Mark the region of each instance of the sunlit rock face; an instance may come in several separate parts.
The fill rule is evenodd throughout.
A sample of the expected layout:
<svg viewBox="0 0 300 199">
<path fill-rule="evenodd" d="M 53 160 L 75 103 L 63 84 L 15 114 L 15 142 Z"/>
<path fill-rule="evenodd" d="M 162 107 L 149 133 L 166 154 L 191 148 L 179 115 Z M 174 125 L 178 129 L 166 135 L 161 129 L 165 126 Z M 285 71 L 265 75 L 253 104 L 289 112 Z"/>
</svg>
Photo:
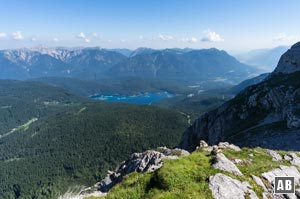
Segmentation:
<svg viewBox="0 0 300 199">
<path fill-rule="evenodd" d="M 299 42 L 295 44 L 287 51 L 287 52 L 282 55 L 276 68 L 274 72 L 272 73 L 292 73 L 298 71 L 300 71 L 300 42 Z"/>
</svg>

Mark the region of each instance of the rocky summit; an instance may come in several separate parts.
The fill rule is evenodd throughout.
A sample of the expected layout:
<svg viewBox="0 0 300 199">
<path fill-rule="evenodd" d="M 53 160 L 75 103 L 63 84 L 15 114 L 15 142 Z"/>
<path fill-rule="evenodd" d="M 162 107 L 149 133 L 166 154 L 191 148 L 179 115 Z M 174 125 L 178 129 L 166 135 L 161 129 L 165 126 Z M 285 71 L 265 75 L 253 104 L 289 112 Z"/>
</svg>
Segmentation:
<svg viewBox="0 0 300 199">
<path fill-rule="evenodd" d="M 114 172 L 108 170 L 107 176 L 101 181 L 93 186 L 83 190 L 80 192 L 79 197 L 83 198 L 89 196 L 101 196 L 105 195 L 110 189 L 118 183 L 122 181 L 125 175 L 135 172 L 143 173 L 146 172 L 152 172 L 157 170 L 162 167 L 164 160 L 169 159 L 176 159 L 180 157 L 189 155 L 189 152 L 181 149 L 169 149 L 165 147 L 160 147 L 155 150 L 149 150 L 142 153 L 133 153 L 129 159 L 121 163 Z"/>
<path fill-rule="evenodd" d="M 294 161 L 300 158 L 300 153 L 296 152 L 278 151 L 260 148 L 241 148 L 227 142 L 222 142 L 217 145 L 210 146 L 202 139 L 196 148 L 192 153 L 179 149 L 159 148 L 155 150 L 149 150 L 142 153 L 135 153 L 126 161 L 122 162 L 114 172 L 109 171 L 107 175 L 103 180 L 92 187 L 82 190 L 80 194 L 73 198 L 88 199 L 103 198 L 107 199 L 122 198 L 126 199 L 139 198 L 169 198 L 222 199 L 294 199 L 300 198 L 300 190 L 298 187 L 295 194 L 285 194 L 281 195 L 273 194 L 274 182 L 274 176 L 294 176 L 296 187 L 300 186 L 300 164 L 296 165 Z"/>
<path fill-rule="evenodd" d="M 287 51 L 287 52 L 282 55 L 279 62 L 277 67 L 274 72 L 275 73 L 292 73 L 298 71 L 300 71 L 300 55 L 299 57 L 300 51 L 300 42 L 299 42 L 295 44 Z"/>
</svg>

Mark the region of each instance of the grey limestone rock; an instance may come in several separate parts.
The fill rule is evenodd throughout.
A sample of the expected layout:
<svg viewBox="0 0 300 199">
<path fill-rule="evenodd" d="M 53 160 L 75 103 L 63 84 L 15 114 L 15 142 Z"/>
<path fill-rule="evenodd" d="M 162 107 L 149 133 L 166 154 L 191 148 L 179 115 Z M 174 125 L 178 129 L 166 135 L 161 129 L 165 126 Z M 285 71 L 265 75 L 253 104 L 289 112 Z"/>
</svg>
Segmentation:
<svg viewBox="0 0 300 199">
<path fill-rule="evenodd" d="M 274 72 L 277 73 L 292 73 L 298 71 L 300 71 L 300 59 L 299 55 L 300 51 L 300 42 L 299 42 L 295 44 L 287 51 L 287 52 L 282 55 L 278 64 L 277 67 Z"/>
<path fill-rule="evenodd" d="M 258 177 L 254 175 L 252 175 L 252 177 L 256 184 L 263 188 L 265 192 L 266 190 L 267 192 L 267 189 L 260 177 Z"/>
<path fill-rule="evenodd" d="M 231 149 L 235 151 L 241 151 L 241 148 L 235 145 L 231 144 L 230 144 L 227 142 L 220 142 L 218 145 L 219 149 L 223 149 L 227 148 Z"/>
<path fill-rule="evenodd" d="M 241 176 L 243 175 L 240 170 L 236 167 L 236 165 L 227 158 L 224 154 L 220 153 L 216 155 L 215 161 L 213 165 L 214 168 L 225 171 L 232 173 L 236 175 L 240 175 Z"/>
<path fill-rule="evenodd" d="M 272 156 L 272 160 L 274 161 L 278 161 L 282 160 L 281 154 L 280 156 L 276 151 L 272 150 L 267 150 L 268 153 Z"/>
<path fill-rule="evenodd" d="M 189 155 L 189 152 L 181 149 L 169 149 L 165 147 L 160 147 L 156 150 L 149 150 L 142 153 L 133 153 L 128 160 L 122 162 L 117 168 L 114 172 L 108 171 L 106 177 L 92 187 L 90 187 L 82 191 L 80 195 L 88 194 L 87 192 L 91 193 L 95 193 L 99 192 L 103 193 L 107 193 L 113 186 L 122 181 L 123 177 L 128 174 L 133 172 L 137 172 L 141 173 L 146 172 L 152 172 L 162 167 L 164 159 L 174 159 L 183 156 Z"/>
<path fill-rule="evenodd" d="M 220 173 L 217 174 L 209 178 L 209 188 L 211 189 L 214 199 L 245 199 L 247 194 L 251 199 L 258 199 L 258 198 L 254 191 L 250 189 L 249 183 L 243 182 L 240 181 L 232 178 Z"/>
<path fill-rule="evenodd" d="M 294 176 L 295 178 L 295 183 L 296 185 L 300 185 L 300 174 L 296 167 L 294 166 L 279 166 L 281 167 L 272 170 L 268 172 L 262 173 L 261 177 L 262 176 L 265 179 L 272 185 L 274 185 L 275 176 Z"/>
<path fill-rule="evenodd" d="M 289 155 L 291 158 L 290 163 L 293 165 L 300 167 L 300 158 L 294 153 L 290 153 Z"/>
</svg>

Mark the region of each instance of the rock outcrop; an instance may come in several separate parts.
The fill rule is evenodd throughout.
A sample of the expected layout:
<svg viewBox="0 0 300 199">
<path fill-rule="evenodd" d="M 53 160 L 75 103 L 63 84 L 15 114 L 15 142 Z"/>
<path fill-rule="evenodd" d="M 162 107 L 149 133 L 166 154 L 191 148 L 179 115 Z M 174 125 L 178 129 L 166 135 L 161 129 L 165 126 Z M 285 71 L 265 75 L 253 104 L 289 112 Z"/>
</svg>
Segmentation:
<svg viewBox="0 0 300 199">
<path fill-rule="evenodd" d="M 280 166 L 280 168 L 277 168 L 272 170 L 268 172 L 263 173 L 262 176 L 265 179 L 272 185 L 274 185 L 274 182 L 275 176 L 294 176 L 295 178 L 295 183 L 296 185 L 300 185 L 300 174 L 298 170 L 295 166 Z"/>
<path fill-rule="evenodd" d="M 281 156 L 278 152 L 273 150 L 265 149 L 264 153 L 253 150 L 257 153 L 262 153 L 269 154 L 273 161 L 278 162 L 284 164 L 283 159 L 289 161 L 291 165 L 296 165 L 294 166 L 288 166 L 282 165 L 267 172 L 262 173 L 258 176 L 253 175 L 251 176 L 253 180 L 258 186 L 262 188 L 263 192 L 263 199 L 300 199 L 300 189 L 296 190 L 295 194 L 273 194 L 275 176 L 295 176 L 295 184 L 298 188 L 300 185 L 300 174 L 299 170 L 300 166 L 299 162 L 300 158 L 298 156 L 295 152 L 291 153 Z M 250 185 L 247 181 L 243 182 L 228 176 L 224 174 L 219 173 L 213 176 L 210 176 L 209 181 L 209 188 L 211 189 L 214 199 L 248 198 L 252 198 L 254 199 L 259 198 L 252 189 Z M 211 151 L 212 155 L 215 155 L 215 160 L 211 165 L 216 169 L 234 174 L 236 176 L 243 176 L 243 175 L 236 165 L 250 164 L 254 164 L 250 159 L 254 157 L 253 153 L 249 154 L 249 159 L 244 160 L 240 159 L 228 159 L 221 151 L 226 150 L 242 151 L 243 150 L 234 145 L 227 142 L 221 142 L 217 145 L 209 146 L 205 141 L 201 140 L 199 146 L 196 148 L 206 151 Z"/>
<path fill-rule="evenodd" d="M 252 177 L 255 183 L 261 187 L 261 189 L 262 187 L 264 191 L 267 191 L 267 189 L 263 182 L 261 178 L 254 175 L 252 175 Z"/>
<path fill-rule="evenodd" d="M 289 153 L 291 154 L 287 155 L 291 157 L 290 163 L 293 165 L 300 167 L 300 158 L 294 153 Z"/>
<path fill-rule="evenodd" d="M 216 155 L 215 161 L 213 165 L 214 168 L 225 171 L 232 173 L 236 175 L 241 175 L 239 176 L 243 175 L 239 169 L 237 168 L 235 164 L 228 159 L 227 158 L 224 154 L 220 153 Z"/>
<path fill-rule="evenodd" d="M 287 52 L 282 55 L 279 62 L 277 67 L 274 72 L 275 73 L 292 73 L 298 71 L 300 71 L 300 55 L 299 57 L 300 51 L 300 42 L 299 42 L 295 44 L 287 51 Z"/>
<path fill-rule="evenodd" d="M 267 191 L 263 192 L 266 197 L 267 198 L 290 199 L 295 199 L 300 198 L 300 196 L 298 193 L 294 194 L 287 194 L 275 195 L 274 196 L 273 191 L 275 176 L 291 176 L 295 177 L 295 185 L 298 186 L 300 185 L 300 175 L 299 171 L 296 167 L 292 166 L 279 166 L 281 167 L 272 170 L 268 172 L 262 173 L 261 177 L 264 179 L 265 183 L 264 184 L 266 188 L 267 186 Z"/>
<path fill-rule="evenodd" d="M 176 158 L 189 155 L 189 152 L 177 148 L 173 149 L 169 149 L 165 147 L 160 147 L 155 150 L 149 150 L 142 153 L 133 153 L 129 159 L 121 163 L 114 172 L 109 171 L 104 179 L 97 183 L 92 187 L 87 188 L 82 191 L 79 195 L 90 196 L 106 193 L 115 185 L 120 182 L 121 182 L 124 176 L 130 173 L 135 172 L 143 173 L 144 172 L 152 172 L 160 168 L 163 164 L 163 160 L 168 159 L 176 159 Z"/>
<path fill-rule="evenodd" d="M 299 165 L 292 165 L 297 163 L 298 159 L 298 152 L 280 152 L 272 150 L 259 148 L 252 149 L 248 148 L 241 148 L 227 142 L 221 142 L 217 145 L 210 146 L 204 140 L 200 140 L 196 151 L 184 160 L 184 162 L 189 162 L 195 164 L 199 164 L 198 167 L 188 167 L 187 171 L 181 170 L 183 176 L 192 174 L 190 168 L 198 168 L 200 173 L 203 165 L 206 175 L 200 174 L 201 178 L 190 182 L 198 184 L 200 186 L 209 188 L 209 192 L 205 190 L 201 190 L 208 194 L 203 194 L 202 197 L 212 195 L 214 199 L 300 199 L 300 178 Z M 149 185 L 149 189 L 142 194 L 138 194 L 140 199 L 145 194 L 147 198 L 157 190 L 156 183 L 163 182 L 169 182 L 169 175 L 161 175 L 166 171 L 173 175 L 170 182 L 176 184 L 174 185 L 183 183 L 175 181 L 183 178 L 176 178 L 176 174 L 172 173 L 179 170 L 172 170 L 174 165 L 172 164 L 162 168 L 164 160 L 168 159 L 172 161 L 183 156 L 189 156 L 189 152 L 179 149 L 169 149 L 165 147 L 161 147 L 154 150 L 149 150 L 142 153 L 135 153 L 126 161 L 122 162 L 118 168 L 113 172 L 110 171 L 105 178 L 94 186 L 81 191 L 81 193 L 71 199 L 84 199 L 91 196 L 102 197 L 110 194 L 114 195 L 116 191 L 121 192 L 121 195 L 127 193 L 126 198 L 131 198 L 131 192 L 126 192 L 126 187 L 133 188 L 132 186 L 140 186 L 145 183 L 144 179 L 140 181 L 136 181 L 132 185 L 132 180 L 130 177 L 123 179 L 125 175 L 135 172 L 143 173 L 144 172 L 150 172 L 151 180 L 147 178 Z M 295 176 L 296 191 L 295 194 L 273 194 L 275 176 Z M 163 197 L 164 191 L 172 193 L 174 187 L 169 190 L 159 190 L 159 197 Z M 110 189 L 118 183 L 124 183 L 119 187 L 114 189 Z M 267 159 L 273 162 L 270 164 L 266 164 L 266 166 L 262 166 Z M 257 168 L 255 176 L 248 171 Z M 189 189 L 183 189 L 180 191 L 192 191 Z M 208 164 L 201 164 L 201 162 L 207 162 Z M 198 173 L 198 170 L 193 171 Z M 150 195 L 147 195 L 149 190 Z M 245 167 L 242 171 L 240 170 Z"/>
<path fill-rule="evenodd" d="M 204 114 L 194 122 L 192 126 L 188 128 L 184 134 L 179 147 L 189 151 L 194 151 L 200 140 L 205 140 L 210 145 L 214 145 L 220 142 L 228 141 L 239 146 L 248 146 L 252 147 L 259 146 L 266 148 L 289 150 L 300 150 L 300 86 L 300 41 L 282 56 L 276 69 L 266 80 L 256 85 L 249 87 L 240 93 L 233 99 L 227 102 L 218 108 Z"/>
<path fill-rule="evenodd" d="M 242 182 L 220 173 L 217 174 L 209 178 L 209 188 L 211 189 L 214 199 L 245 199 L 247 195 L 249 199 L 258 199 L 257 195 L 255 193 L 251 188 L 251 187 L 248 182 Z"/>
<path fill-rule="evenodd" d="M 278 161 L 282 160 L 281 154 L 280 156 L 276 151 L 272 150 L 267 150 L 270 155 L 272 156 L 272 160 L 274 161 Z"/>
</svg>

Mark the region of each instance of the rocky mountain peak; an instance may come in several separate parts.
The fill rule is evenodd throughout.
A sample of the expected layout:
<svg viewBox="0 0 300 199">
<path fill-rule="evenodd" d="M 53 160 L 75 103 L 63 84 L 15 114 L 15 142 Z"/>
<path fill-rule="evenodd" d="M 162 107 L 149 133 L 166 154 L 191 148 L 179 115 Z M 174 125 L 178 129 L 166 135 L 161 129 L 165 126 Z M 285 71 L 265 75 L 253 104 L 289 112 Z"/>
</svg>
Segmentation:
<svg viewBox="0 0 300 199">
<path fill-rule="evenodd" d="M 298 71 L 300 71 L 300 42 L 299 42 L 295 44 L 287 51 L 287 52 L 282 55 L 276 68 L 274 72 L 273 72 L 274 74 L 281 73 L 292 73 Z"/>
<path fill-rule="evenodd" d="M 291 47 L 293 49 L 298 48 L 299 50 L 300 46 L 300 42 L 298 42 Z"/>
</svg>

